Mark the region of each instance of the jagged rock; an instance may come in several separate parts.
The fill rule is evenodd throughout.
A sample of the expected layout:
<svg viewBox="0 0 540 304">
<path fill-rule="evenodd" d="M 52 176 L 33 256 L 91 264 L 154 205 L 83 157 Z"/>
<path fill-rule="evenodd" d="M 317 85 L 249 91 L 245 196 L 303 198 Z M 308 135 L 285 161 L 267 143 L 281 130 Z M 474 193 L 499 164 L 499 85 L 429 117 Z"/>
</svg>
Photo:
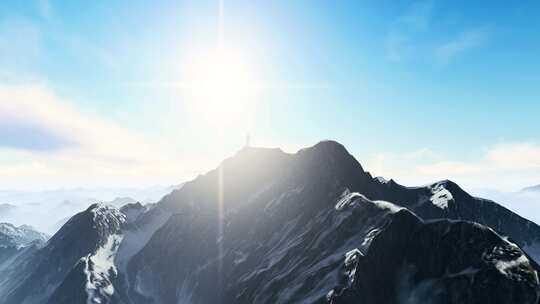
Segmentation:
<svg viewBox="0 0 540 304">
<path fill-rule="evenodd" d="M 37 247 L 17 260 L 17 269 L 9 272 L 9 284 L 0 286 L 0 304 L 77 303 L 84 299 L 98 303 L 325 303 L 329 301 L 373 303 L 401 303 L 395 298 L 409 300 L 422 296 L 448 303 L 529 303 L 538 296 L 537 265 L 520 247 L 540 244 L 540 227 L 493 202 L 472 197 L 451 181 L 443 181 L 424 187 L 404 187 L 391 180 L 374 179 L 338 142 L 326 141 L 292 155 L 278 149 L 246 148 L 222 162 L 218 168 L 183 185 L 154 205 L 129 204 L 119 209 L 97 204 L 74 216 L 41 248 Z M 430 221 L 439 218 L 452 219 L 443 221 Z"/>
<path fill-rule="evenodd" d="M 375 239 L 365 255 L 350 269 L 346 257 L 344 264 L 348 271 L 342 276 L 347 277 L 354 273 L 353 283 L 333 289 L 328 299 L 331 304 L 366 303 L 461 303 L 537 303 L 540 295 L 540 285 L 538 279 L 539 266 L 532 261 L 512 242 L 500 236 L 489 228 L 479 224 L 463 221 L 439 220 L 424 222 L 408 211 L 404 210 L 394 214 L 392 220 Z"/>
</svg>

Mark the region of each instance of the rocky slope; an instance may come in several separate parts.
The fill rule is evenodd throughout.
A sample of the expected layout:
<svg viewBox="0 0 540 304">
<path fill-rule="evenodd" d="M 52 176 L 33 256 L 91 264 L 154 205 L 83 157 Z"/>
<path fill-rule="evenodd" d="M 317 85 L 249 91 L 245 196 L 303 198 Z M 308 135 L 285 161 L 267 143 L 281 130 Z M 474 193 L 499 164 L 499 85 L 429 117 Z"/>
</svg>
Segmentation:
<svg viewBox="0 0 540 304">
<path fill-rule="evenodd" d="M 429 186 L 412 188 L 371 176 L 339 143 L 326 141 L 291 155 L 277 149 L 246 148 L 224 162 L 216 169 L 185 184 L 154 205 L 129 204 L 120 209 L 96 204 L 73 217 L 45 246 L 30 253 L 22 261 L 18 272 L 10 273 L 12 283 L 0 291 L 0 303 L 342 303 L 461 303 L 537 303 L 540 293 L 539 268 L 526 249 L 540 242 L 540 227 L 493 202 L 472 197 L 451 181 L 442 181 Z"/>
<path fill-rule="evenodd" d="M 19 271 L 7 285 L 7 291 L 2 296 L 4 303 L 46 303 L 52 294 L 58 292 L 57 290 L 71 270 L 84 260 L 90 263 L 93 259 L 97 260 L 96 255 L 100 258 L 99 253 L 101 248 L 108 246 L 110 241 L 119 231 L 126 217 L 116 209 L 98 204 L 94 204 L 84 211 L 74 216 L 41 248 L 35 252 L 18 266 Z M 94 277 L 89 275 L 88 285 L 92 283 Z M 85 292 L 89 292 L 89 287 Z"/>
<path fill-rule="evenodd" d="M 536 303 L 539 297 L 538 280 L 538 265 L 529 259 L 520 248 L 486 226 L 464 221 L 439 220 L 424 222 L 409 211 L 403 210 L 396 214 L 388 226 L 375 238 L 366 255 L 356 249 L 347 253 L 343 268 L 341 285 L 330 292 L 327 297 L 330 303 L 357 303 L 360 298 L 365 303 L 532 303 Z"/>
</svg>

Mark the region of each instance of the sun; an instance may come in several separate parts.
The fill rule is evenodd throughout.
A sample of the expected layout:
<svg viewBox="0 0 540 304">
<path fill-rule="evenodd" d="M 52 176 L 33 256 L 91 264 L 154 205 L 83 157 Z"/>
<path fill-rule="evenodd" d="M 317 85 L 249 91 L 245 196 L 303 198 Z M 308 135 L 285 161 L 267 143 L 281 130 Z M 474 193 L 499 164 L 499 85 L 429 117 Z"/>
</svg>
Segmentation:
<svg viewBox="0 0 540 304">
<path fill-rule="evenodd" d="M 189 79 L 187 88 L 189 95 L 191 107 L 196 119 L 203 120 L 215 126 L 222 126 L 227 127 L 245 124 L 249 121 L 253 114 L 256 97 L 255 76 L 241 53 L 230 50 L 220 49 L 200 56 L 190 62 L 187 75 Z"/>
</svg>

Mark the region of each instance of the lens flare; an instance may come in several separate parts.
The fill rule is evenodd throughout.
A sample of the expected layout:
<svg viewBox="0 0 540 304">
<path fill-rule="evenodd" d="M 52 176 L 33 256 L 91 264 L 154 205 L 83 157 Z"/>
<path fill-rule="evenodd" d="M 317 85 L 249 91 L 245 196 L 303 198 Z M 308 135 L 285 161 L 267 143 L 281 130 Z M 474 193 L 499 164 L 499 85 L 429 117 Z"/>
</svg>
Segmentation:
<svg viewBox="0 0 540 304">
<path fill-rule="evenodd" d="M 207 54 L 192 62 L 189 72 L 189 92 L 193 113 L 198 118 L 213 126 L 228 127 L 246 127 L 252 117 L 256 98 L 255 79 L 247 63 L 243 60 L 239 52 L 219 48 L 214 52 Z"/>
</svg>

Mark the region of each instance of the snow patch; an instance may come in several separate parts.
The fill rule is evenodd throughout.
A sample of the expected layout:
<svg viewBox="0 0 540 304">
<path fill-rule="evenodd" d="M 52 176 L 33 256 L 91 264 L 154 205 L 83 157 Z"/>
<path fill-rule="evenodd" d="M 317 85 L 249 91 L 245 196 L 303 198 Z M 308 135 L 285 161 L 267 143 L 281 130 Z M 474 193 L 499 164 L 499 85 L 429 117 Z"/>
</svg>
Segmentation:
<svg viewBox="0 0 540 304">
<path fill-rule="evenodd" d="M 99 218 L 104 218 L 109 220 L 114 221 L 117 226 L 118 227 L 126 221 L 126 215 L 116 208 L 115 207 L 99 203 L 100 204 L 95 204 L 88 208 L 88 212 L 92 213 L 94 222 L 97 222 Z"/>
<path fill-rule="evenodd" d="M 451 193 L 445 188 L 443 183 L 438 183 L 431 186 L 430 185 L 430 190 L 432 195 L 429 199 L 433 205 L 437 206 L 441 209 L 447 209 L 450 201 L 454 199 Z"/>
<path fill-rule="evenodd" d="M 381 209 L 388 211 L 392 213 L 395 213 L 399 211 L 403 208 L 396 205 L 392 203 L 380 200 L 372 201 L 365 197 L 364 195 L 357 192 L 350 192 L 347 188 L 342 194 L 339 199 L 335 206 L 335 210 L 340 211 L 347 207 L 353 206 L 359 202 L 359 201 L 368 202 L 372 203 Z"/>
<path fill-rule="evenodd" d="M 119 245 L 123 237 L 122 235 L 110 235 L 104 245 L 97 249 L 95 253 L 83 258 L 85 265 L 84 273 L 85 273 L 87 280 L 85 288 L 87 295 L 87 304 L 94 304 L 105 303 L 114 293 L 114 288 L 111 281 L 117 276 L 117 271 L 114 262 L 115 255 Z"/>
<path fill-rule="evenodd" d="M 495 266 L 502 274 L 509 275 L 511 269 L 518 267 L 523 264 L 527 263 L 528 264 L 529 262 L 527 258 L 523 255 L 522 255 L 517 258 L 513 260 L 508 261 L 504 260 L 499 260 L 495 262 Z"/>
<path fill-rule="evenodd" d="M 357 192 L 353 192 L 351 193 L 348 189 L 343 192 L 343 193 L 338 201 L 335 206 L 335 210 L 341 210 L 348 206 L 353 205 L 357 198 L 360 198 L 364 200 L 368 199 L 363 195 Z"/>
<path fill-rule="evenodd" d="M 382 230 L 378 228 L 377 228 L 370 230 L 366 236 L 365 237 L 363 243 L 362 241 L 362 246 L 365 247 L 369 246 L 373 240 Z"/>
<path fill-rule="evenodd" d="M 488 262 L 494 265 L 494 266 L 499 272 L 507 277 L 520 277 L 524 275 L 522 270 L 530 268 L 530 261 L 520 248 L 515 244 L 509 241 L 506 237 L 502 237 L 504 244 L 499 246 L 495 246 L 489 253 L 484 253 L 483 259 Z M 538 275 L 535 270 L 533 274 L 537 283 L 539 282 Z"/>
<path fill-rule="evenodd" d="M 382 184 L 387 184 L 389 181 L 383 177 L 381 176 L 376 176 L 378 177 L 373 178 L 377 181 Z"/>
<path fill-rule="evenodd" d="M 391 212 L 392 213 L 396 213 L 405 208 L 401 207 L 400 207 L 392 203 L 384 201 L 379 201 L 379 200 L 377 201 L 373 201 L 373 203 L 379 207 L 379 208 L 387 210 Z"/>
<path fill-rule="evenodd" d="M 348 251 L 345 255 L 345 260 L 344 262 L 347 267 L 352 265 L 352 264 L 357 262 L 360 256 L 362 256 L 362 254 L 360 250 L 356 248 L 355 249 Z"/>
</svg>

